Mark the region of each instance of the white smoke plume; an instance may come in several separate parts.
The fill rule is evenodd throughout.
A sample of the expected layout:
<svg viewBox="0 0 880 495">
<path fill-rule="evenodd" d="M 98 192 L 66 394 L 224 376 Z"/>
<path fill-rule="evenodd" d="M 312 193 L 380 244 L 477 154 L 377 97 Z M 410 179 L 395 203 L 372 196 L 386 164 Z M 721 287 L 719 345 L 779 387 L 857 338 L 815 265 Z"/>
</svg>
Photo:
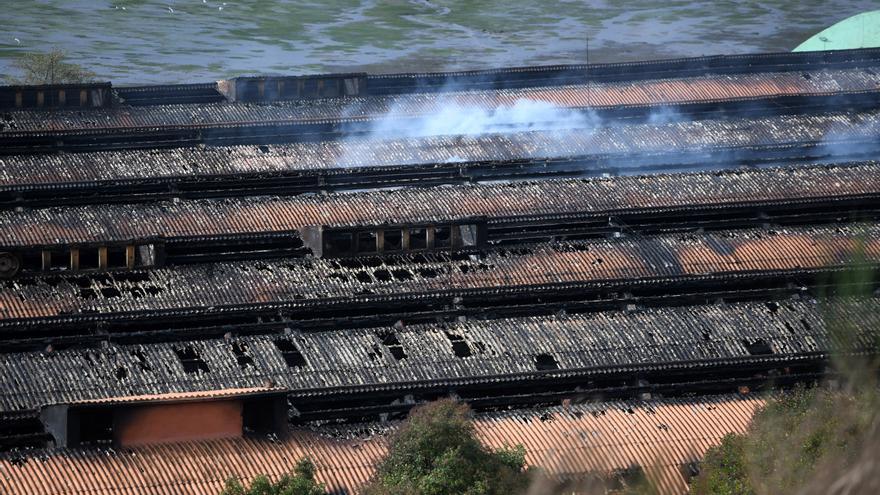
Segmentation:
<svg viewBox="0 0 880 495">
<path fill-rule="evenodd" d="M 452 136 L 473 137 L 490 134 L 505 134 L 535 131 L 554 133 L 576 129 L 580 132 L 591 133 L 600 125 L 600 119 L 591 112 L 559 107 L 549 102 L 526 99 L 516 100 L 513 104 L 490 108 L 473 105 L 464 105 L 451 96 L 440 101 L 436 106 L 442 110 L 426 114 L 413 115 L 412 110 L 402 106 L 394 107 L 381 118 L 375 121 L 366 133 L 344 140 L 337 162 L 338 166 L 351 166 L 367 153 L 371 143 L 404 139 Z M 438 161 L 452 162 L 467 161 L 463 156 L 456 155 Z M 542 150 L 533 150 L 534 154 L 524 151 L 525 156 L 543 156 Z"/>
<path fill-rule="evenodd" d="M 598 123 L 595 117 L 581 111 L 558 107 L 549 102 L 525 99 L 519 99 L 512 105 L 493 108 L 483 108 L 475 106 L 463 106 L 453 101 L 445 104 L 439 112 L 429 115 L 407 118 L 394 110 L 390 112 L 373 127 L 369 135 L 370 139 L 405 138 L 454 135 L 469 136 L 496 133 L 503 133 L 576 129 L 587 129 L 595 127 Z"/>
</svg>

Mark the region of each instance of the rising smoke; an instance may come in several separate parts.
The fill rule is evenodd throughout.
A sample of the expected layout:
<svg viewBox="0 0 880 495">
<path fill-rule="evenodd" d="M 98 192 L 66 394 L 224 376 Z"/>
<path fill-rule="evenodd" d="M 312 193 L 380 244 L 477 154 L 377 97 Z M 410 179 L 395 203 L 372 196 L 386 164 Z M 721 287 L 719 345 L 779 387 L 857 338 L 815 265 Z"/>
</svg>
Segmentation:
<svg viewBox="0 0 880 495">
<path fill-rule="evenodd" d="M 705 120 L 707 125 L 692 125 L 695 141 L 690 149 L 653 140 L 620 152 L 629 154 L 625 162 L 612 164 L 614 168 L 623 165 L 634 173 L 651 173 L 661 165 L 664 172 L 702 170 L 748 166 L 767 166 L 791 164 L 796 157 L 801 164 L 870 155 L 880 148 L 873 139 L 880 133 L 879 119 L 869 118 L 860 123 L 845 118 L 836 125 L 829 125 L 823 136 L 811 136 L 809 132 L 786 129 L 787 123 L 775 131 L 761 112 L 754 116 L 719 115 L 695 116 L 683 114 L 671 107 L 655 108 L 639 118 L 604 119 L 592 111 L 560 107 L 550 102 L 521 98 L 510 104 L 494 107 L 468 93 L 446 87 L 441 94 L 425 99 L 401 98 L 380 118 L 371 121 L 366 129 L 358 128 L 349 139 L 341 142 L 336 165 L 342 167 L 381 162 L 381 157 L 395 154 L 397 163 L 461 162 L 479 158 L 489 141 L 480 136 L 508 135 L 500 149 L 493 149 L 494 156 L 504 160 L 504 150 L 518 158 L 553 158 L 572 154 L 609 153 L 590 149 L 572 149 L 572 136 L 581 144 L 584 137 L 608 131 L 610 127 L 626 126 L 637 132 L 644 126 L 658 128 L 658 137 L 667 128 Z M 756 138 L 754 145 L 787 145 L 791 139 L 800 146 L 778 161 L 753 162 L 754 150 L 742 140 L 749 138 L 741 127 L 757 126 L 756 136 L 763 132 L 774 136 L 766 142 Z M 620 144 L 616 139 L 607 140 L 609 149 L 616 144 L 624 145 L 635 133 L 621 130 Z M 702 139 L 700 134 L 713 129 L 716 134 L 730 133 L 729 143 L 711 134 Z M 818 123 L 797 122 L 790 125 L 812 127 Z M 814 143 L 814 149 L 803 148 L 810 141 Z M 455 146 L 449 145 L 450 137 L 456 137 Z M 831 122 L 836 118 L 823 116 Z M 528 137 L 534 131 L 534 141 Z"/>
<path fill-rule="evenodd" d="M 524 99 L 519 99 L 512 105 L 486 109 L 476 106 L 465 106 L 452 101 L 442 102 L 440 111 L 429 115 L 414 117 L 406 117 L 404 113 L 393 109 L 375 124 L 370 133 L 370 139 L 406 138 L 455 135 L 470 136 L 499 133 L 580 129 L 592 129 L 598 125 L 598 119 L 592 114 L 556 106 L 549 102 Z"/>
<path fill-rule="evenodd" d="M 338 166 L 350 166 L 361 161 L 357 158 L 364 153 L 365 143 L 403 139 L 457 136 L 472 138 L 492 134 L 507 134 L 539 131 L 552 141 L 555 136 L 561 141 L 563 132 L 575 130 L 590 134 L 601 124 L 600 119 L 592 112 L 559 107 L 549 102 L 527 99 L 518 99 L 513 104 L 489 108 L 471 104 L 464 104 L 453 96 L 438 100 L 435 104 L 440 110 L 426 113 L 416 112 L 402 104 L 395 105 L 384 115 L 372 123 L 367 131 L 344 142 L 337 162 Z M 524 157 L 544 156 L 543 150 L 534 150 L 533 154 L 521 149 Z M 448 162 L 467 161 L 464 157 L 456 156 L 440 160 Z"/>
</svg>

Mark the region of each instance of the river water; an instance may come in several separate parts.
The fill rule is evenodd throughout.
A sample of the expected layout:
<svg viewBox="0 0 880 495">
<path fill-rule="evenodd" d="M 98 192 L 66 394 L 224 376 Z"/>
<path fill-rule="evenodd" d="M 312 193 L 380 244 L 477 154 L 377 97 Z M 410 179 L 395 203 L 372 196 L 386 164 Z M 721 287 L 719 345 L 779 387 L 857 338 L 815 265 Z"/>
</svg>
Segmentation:
<svg viewBox="0 0 880 495">
<path fill-rule="evenodd" d="M 710 54 L 788 51 L 821 29 L 852 15 L 880 7 L 878 0 L 781 0 L 767 1 L 669 0 L 524 1 L 510 0 L 388 0 L 384 1 L 304 0 L 274 1 L 154 0 L 0 0 L 0 76 L 13 74 L 12 61 L 21 53 L 59 46 L 67 51 L 71 60 L 118 84 L 196 82 L 256 73 L 301 74 L 340 71 L 396 72 L 448 70 L 541 64 L 626 61 Z"/>
</svg>

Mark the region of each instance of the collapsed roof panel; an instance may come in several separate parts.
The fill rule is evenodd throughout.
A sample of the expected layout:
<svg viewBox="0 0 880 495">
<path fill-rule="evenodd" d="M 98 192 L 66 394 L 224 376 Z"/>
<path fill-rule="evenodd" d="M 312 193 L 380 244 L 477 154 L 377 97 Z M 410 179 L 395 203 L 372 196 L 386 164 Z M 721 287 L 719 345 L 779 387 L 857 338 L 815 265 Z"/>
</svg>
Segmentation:
<svg viewBox="0 0 880 495">
<path fill-rule="evenodd" d="M 69 315 L 267 304 L 354 297 L 358 296 L 407 298 L 434 291 L 477 290 L 553 284 L 650 279 L 758 272 L 770 270 L 805 270 L 847 266 L 855 252 L 862 250 L 868 263 L 880 262 L 880 226 L 856 224 L 847 227 L 795 228 L 777 231 L 753 230 L 663 236 L 653 238 L 546 244 L 520 247 L 512 250 L 497 249 L 463 259 L 407 254 L 396 260 L 376 259 L 376 263 L 343 263 L 330 259 L 317 259 L 211 263 L 114 274 L 56 274 L 6 281 L 4 290 L 0 292 L 0 319 L 20 319 Z"/>
</svg>

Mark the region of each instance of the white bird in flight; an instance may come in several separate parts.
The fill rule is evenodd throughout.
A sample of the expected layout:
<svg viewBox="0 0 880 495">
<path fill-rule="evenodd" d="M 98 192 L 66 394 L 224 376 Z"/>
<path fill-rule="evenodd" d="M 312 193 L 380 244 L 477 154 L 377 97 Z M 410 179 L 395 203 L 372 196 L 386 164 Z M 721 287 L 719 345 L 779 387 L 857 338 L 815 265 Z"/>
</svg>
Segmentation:
<svg viewBox="0 0 880 495">
<path fill-rule="evenodd" d="M 20 46 L 21 42 L 18 38 L 14 38 L 14 41 L 18 44 L 19 44 Z"/>
<path fill-rule="evenodd" d="M 174 9 L 173 8 L 169 6 L 168 8 L 167 6 L 168 11 L 173 14 L 174 13 Z"/>
</svg>

